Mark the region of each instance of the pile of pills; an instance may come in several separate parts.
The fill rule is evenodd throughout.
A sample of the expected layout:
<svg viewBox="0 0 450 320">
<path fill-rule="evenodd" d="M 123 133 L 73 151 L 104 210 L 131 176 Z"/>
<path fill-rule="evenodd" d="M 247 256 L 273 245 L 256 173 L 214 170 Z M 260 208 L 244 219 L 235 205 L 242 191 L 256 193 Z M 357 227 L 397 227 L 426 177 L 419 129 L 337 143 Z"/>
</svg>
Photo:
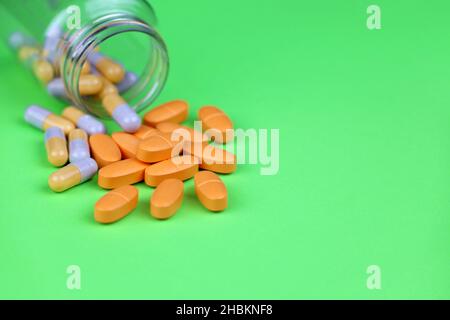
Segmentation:
<svg viewBox="0 0 450 320">
<path fill-rule="evenodd" d="M 82 66 L 78 80 L 78 93 L 84 98 L 92 98 L 102 107 L 104 112 L 113 118 L 125 132 L 133 132 L 137 131 L 141 124 L 141 120 L 133 108 L 120 96 L 137 83 L 138 78 L 136 74 L 130 71 L 126 71 L 123 65 L 98 51 L 94 51 L 88 55 L 87 60 Z M 10 46 L 16 51 L 20 60 L 31 68 L 37 79 L 46 86 L 48 93 L 55 97 L 68 102 L 71 100 L 61 77 L 60 59 L 56 45 L 60 39 L 62 31 L 57 28 L 47 35 L 43 47 L 33 39 L 20 32 L 13 33 L 9 39 Z M 67 112 L 69 118 L 80 118 L 80 114 L 73 110 Z M 80 123 L 80 128 L 86 125 Z"/>
<path fill-rule="evenodd" d="M 152 216 L 158 219 L 168 219 L 181 208 L 184 192 L 184 181 L 193 178 L 197 197 L 206 209 L 216 212 L 225 210 L 228 204 L 227 189 L 218 174 L 230 174 L 236 170 L 236 156 L 214 145 L 226 143 L 234 139 L 233 123 L 223 111 L 213 106 L 206 106 L 199 110 L 198 117 L 202 125 L 202 133 L 182 124 L 188 118 L 189 108 L 185 101 L 175 100 L 152 109 L 141 119 L 121 96 L 138 82 L 138 77 L 133 72 L 125 70 L 122 65 L 97 50 L 89 54 L 87 60 L 81 68 L 77 86 L 79 95 L 97 102 L 123 130 L 109 135 L 101 121 L 73 106 L 66 107 L 59 116 L 37 105 L 29 106 L 25 113 L 25 121 L 44 131 L 45 146 L 49 163 L 56 167 L 63 167 L 50 175 L 48 182 L 50 189 L 56 192 L 63 192 L 92 178 L 98 173 L 98 186 L 109 191 L 94 205 L 94 219 L 100 223 L 112 223 L 126 216 L 136 208 L 138 200 L 138 190 L 132 185 L 142 182 L 156 189 L 151 197 L 149 209 Z M 44 84 L 51 95 L 65 101 L 71 100 L 61 76 L 60 64 L 56 47 L 61 31 L 57 28 L 47 34 L 43 47 L 19 31 L 11 35 L 10 44 L 17 52 L 20 60 L 31 66 L 36 77 Z"/>
<path fill-rule="evenodd" d="M 224 144 L 234 139 L 233 123 L 223 111 L 213 106 L 202 107 L 197 114 L 204 132 L 200 132 L 182 124 L 188 117 L 188 104 L 181 100 L 171 101 L 155 108 L 145 114 L 142 121 L 135 113 L 129 115 L 127 106 L 117 93 L 103 95 L 112 116 L 121 126 L 123 131 L 108 135 L 102 122 L 72 106 L 65 108 L 60 117 L 37 105 L 29 106 L 25 113 L 25 120 L 32 125 L 44 131 L 45 146 L 49 163 L 56 167 L 63 167 L 49 175 L 48 186 L 55 192 L 62 192 L 78 185 L 92 178 L 98 173 L 98 186 L 110 191 L 96 202 L 93 209 L 95 221 L 105 224 L 116 222 L 129 214 L 138 206 L 138 189 L 133 185 L 142 182 L 155 189 L 149 202 L 149 212 L 155 219 L 169 219 L 181 208 L 184 194 L 184 181 L 193 178 L 197 197 L 204 207 L 213 212 L 224 211 L 228 205 L 227 188 L 218 174 L 232 174 L 236 169 L 235 155 L 215 145 Z M 114 79 L 117 83 L 121 78 L 119 70 L 107 67 L 108 63 L 97 57 L 91 61 L 103 76 Z"/>
</svg>

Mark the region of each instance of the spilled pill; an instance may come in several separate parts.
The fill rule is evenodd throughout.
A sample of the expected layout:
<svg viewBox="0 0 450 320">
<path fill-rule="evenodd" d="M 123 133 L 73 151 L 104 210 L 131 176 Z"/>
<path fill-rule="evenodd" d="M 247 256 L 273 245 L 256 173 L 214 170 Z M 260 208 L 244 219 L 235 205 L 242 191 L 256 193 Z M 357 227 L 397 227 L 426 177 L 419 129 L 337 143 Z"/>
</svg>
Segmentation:
<svg viewBox="0 0 450 320">
<path fill-rule="evenodd" d="M 94 176 L 98 169 L 96 162 L 93 159 L 90 158 L 69 164 L 50 175 L 48 182 L 49 186 L 53 191 L 57 192 L 61 192 L 84 182 L 90 179 Z"/>
<path fill-rule="evenodd" d="M 42 130 L 45 130 L 51 127 L 59 127 L 66 135 L 75 128 L 74 124 L 70 121 L 58 116 L 43 108 L 39 106 L 35 105 L 31 105 L 26 109 L 25 116 L 25 120 L 33 126 Z"/>
<path fill-rule="evenodd" d="M 53 165 L 57 167 L 63 166 L 67 163 L 68 159 L 68 155 L 66 137 L 63 131 L 58 127 L 49 127 L 45 132 L 45 143 L 47 154 L 48 161 Z"/>
<path fill-rule="evenodd" d="M 172 217 L 180 208 L 182 204 L 184 193 L 184 185 L 182 181 L 177 179 L 168 179 L 159 184 L 151 197 L 150 204 L 150 213 L 154 218 L 163 220 Z"/>
<path fill-rule="evenodd" d="M 33 57 L 35 57 L 39 55 L 40 51 L 38 48 L 31 46 L 24 46 L 19 49 L 18 54 L 19 59 L 23 62 L 28 60 Z"/>
<path fill-rule="evenodd" d="M 98 52 L 93 52 L 95 53 L 90 54 L 88 58 L 89 62 L 93 64 L 98 71 L 109 80 L 114 83 L 120 83 L 124 78 L 125 72 L 122 66 L 116 62 Z"/>
<path fill-rule="evenodd" d="M 136 207 L 138 202 L 138 190 L 134 186 L 126 185 L 112 190 L 105 195 L 96 202 L 94 210 L 94 220 L 100 223 L 107 224 L 115 222 L 123 218 L 133 211 Z"/>
<path fill-rule="evenodd" d="M 40 58 L 33 62 L 32 67 L 33 71 L 35 75 L 42 83 L 46 84 L 52 80 L 54 76 L 54 70 L 52 65 L 47 60 Z"/>
<path fill-rule="evenodd" d="M 153 135 L 148 138 L 141 141 L 138 146 L 136 155 L 137 159 L 147 163 L 154 163 L 169 159 L 172 157 L 172 152 L 175 146 L 175 145 L 170 138 L 171 134 L 158 133 Z"/>
<path fill-rule="evenodd" d="M 205 208 L 211 211 L 216 212 L 222 211 L 226 209 L 228 205 L 228 199 L 227 190 L 224 184 L 218 175 L 212 172 L 208 171 L 201 171 L 196 174 L 194 178 L 195 191 L 198 198 Z"/>
<path fill-rule="evenodd" d="M 191 143 L 195 143 L 208 144 L 208 137 L 201 132 L 197 131 L 192 128 L 175 123 L 168 122 L 164 122 L 156 125 L 156 129 L 160 130 L 161 132 L 171 134 L 171 141 L 185 141 Z"/>
<path fill-rule="evenodd" d="M 88 140 L 88 136 L 86 132 L 81 129 L 73 129 L 69 134 L 69 156 L 70 162 L 76 162 L 85 159 L 90 158 L 90 154 Z"/>
<path fill-rule="evenodd" d="M 98 179 L 98 185 L 105 189 L 112 189 L 127 185 L 135 184 L 144 180 L 144 173 L 148 165 L 139 161 L 135 159 L 127 159 L 116 162 L 104 167 L 99 170 Z"/>
<path fill-rule="evenodd" d="M 137 131 L 141 125 L 141 120 L 135 111 L 127 104 L 123 98 L 118 95 L 107 95 L 102 99 L 102 103 L 106 110 L 125 132 L 133 133 Z"/>
<path fill-rule="evenodd" d="M 78 128 L 83 129 L 88 135 L 92 135 L 100 133 L 105 133 L 106 129 L 103 123 L 98 120 L 94 117 L 83 112 L 77 108 L 72 106 L 64 108 L 62 115 L 65 118 L 76 124 Z"/>
<path fill-rule="evenodd" d="M 60 98 L 65 100 L 69 100 L 63 81 L 61 78 L 55 78 L 47 84 L 47 92 L 51 95 L 55 97 Z"/>
<path fill-rule="evenodd" d="M 191 156 L 180 156 L 157 163 L 149 166 L 145 171 L 145 183 L 152 187 L 158 186 L 162 181 L 169 179 L 178 179 L 182 181 L 188 180 L 194 176 L 198 171 L 198 165 Z"/>
<path fill-rule="evenodd" d="M 164 133 L 171 133 L 182 126 L 177 123 L 167 122 L 164 122 L 156 124 L 155 128 L 160 131 Z"/>
<path fill-rule="evenodd" d="M 237 167 L 237 163 L 235 155 L 223 149 L 215 147 L 212 145 L 203 146 L 199 145 L 195 145 L 183 144 L 183 153 L 192 155 L 199 159 L 199 164 L 201 169 L 207 170 L 218 173 L 225 174 L 229 174 L 235 172 Z"/>
<path fill-rule="evenodd" d="M 150 126 L 154 126 L 162 122 L 169 122 L 180 123 L 186 120 L 188 115 L 188 105 L 186 101 L 180 100 L 175 100 L 156 107 L 148 112 L 144 116 L 144 122 Z"/>
<path fill-rule="evenodd" d="M 216 107 L 212 106 L 205 106 L 200 109 L 198 113 L 199 118 L 203 124 L 203 130 L 207 132 L 207 129 L 211 139 L 218 143 L 226 143 L 234 139 L 233 124 L 230 119 L 223 111 Z"/>
<path fill-rule="evenodd" d="M 15 50 L 17 50 L 22 47 L 27 46 L 31 47 L 36 46 L 36 40 L 33 38 L 19 31 L 17 31 L 10 34 L 8 41 L 9 45 Z"/>
<path fill-rule="evenodd" d="M 135 136 L 140 139 L 143 140 L 155 134 L 159 133 L 160 132 L 156 129 L 155 128 L 144 125 L 141 125 L 139 129 L 134 133 Z"/>
<path fill-rule="evenodd" d="M 112 138 L 116 143 L 121 151 L 123 160 L 124 159 L 129 158 L 135 158 L 140 140 L 140 139 L 133 135 L 128 133 L 122 132 L 117 132 L 112 134 Z"/>
<path fill-rule="evenodd" d="M 93 157 L 96 161 L 99 167 L 101 168 L 110 164 L 121 160 L 121 152 L 119 148 L 112 138 L 105 134 L 96 134 L 89 137 L 89 143 Z"/>
</svg>

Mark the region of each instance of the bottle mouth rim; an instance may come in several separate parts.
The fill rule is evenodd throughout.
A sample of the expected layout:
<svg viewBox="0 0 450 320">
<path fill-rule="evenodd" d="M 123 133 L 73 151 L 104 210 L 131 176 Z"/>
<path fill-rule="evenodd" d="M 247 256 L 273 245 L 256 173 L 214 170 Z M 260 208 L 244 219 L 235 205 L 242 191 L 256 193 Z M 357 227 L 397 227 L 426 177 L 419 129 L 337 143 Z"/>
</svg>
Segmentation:
<svg viewBox="0 0 450 320">
<path fill-rule="evenodd" d="M 151 51 L 143 73 L 136 82 L 127 91 L 126 98 L 130 106 L 138 112 L 146 108 L 154 101 L 161 91 L 164 86 L 168 76 L 169 64 L 167 48 L 162 38 L 154 28 L 144 21 L 132 16 L 120 14 L 113 14 L 101 18 L 86 26 L 70 34 L 64 39 L 61 53 L 60 68 L 66 91 L 69 99 L 73 104 L 86 112 L 93 114 L 100 117 L 110 117 L 103 108 L 99 106 L 102 101 L 91 98 L 87 98 L 81 95 L 79 89 L 78 85 L 83 66 L 87 61 L 90 54 L 94 52 L 102 43 L 115 36 L 128 32 L 138 32 L 142 34 L 147 35 L 151 44 Z"/>
</svg>

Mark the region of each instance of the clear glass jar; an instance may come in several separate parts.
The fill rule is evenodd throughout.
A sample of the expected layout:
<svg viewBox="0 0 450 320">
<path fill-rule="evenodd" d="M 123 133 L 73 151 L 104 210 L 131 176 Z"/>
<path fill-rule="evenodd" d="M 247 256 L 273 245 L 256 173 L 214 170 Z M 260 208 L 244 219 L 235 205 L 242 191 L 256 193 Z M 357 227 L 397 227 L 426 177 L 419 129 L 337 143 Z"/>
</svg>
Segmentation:
<svg viewBox="0 0 450 320">
<path fill-rule="evenodd" d="M 8 38 L 13 47 L 18 50 L 17 43 L 11 42 L 11 35 L 21 35 L 21 42 L 37 44 L 45 54 L 45 59 L 51 63 L 64 84 L 65 90 L 71 103 L 85 111 L 100 117 L 109 117 L 99 99 L 91 96 L 81 96 L 78 84 L 83 65 L 87 62 L 88 57 L 100 50 L 102 54 L 121 64 L 125 70 L 134 73 L 137 77 L 133 85 L 120 94 L 132 109 L 140 111 L 148 107 L 161 91 L 167 78 L 169 63 L 166 45 L 155 28 L 156 20 L 154 11 L 149 3 L 144 0 L 26 0 L 1 0 L 0 5 L 0 18 L 9 26 L 0 31 L 4 37 Z"/>
</svg>

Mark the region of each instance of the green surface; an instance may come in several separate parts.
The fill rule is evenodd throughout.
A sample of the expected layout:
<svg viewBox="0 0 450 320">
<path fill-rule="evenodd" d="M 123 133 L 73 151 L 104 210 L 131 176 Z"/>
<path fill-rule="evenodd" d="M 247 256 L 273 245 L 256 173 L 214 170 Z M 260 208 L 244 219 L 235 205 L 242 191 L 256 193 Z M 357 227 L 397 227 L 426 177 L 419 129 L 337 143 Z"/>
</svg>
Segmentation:
<svg viewBox="0 0 450 320">
<path fill-rule="evenodd" d="M 186 197 L 181 211 L 171 220 L 159 223 L 148 215 L 148 204 L 152 189 L 139 184 L 140 198 L 137 210 L 119 223 L 108 226 L 97 225 L 93 219 L 93 205 L 105 192 L 92 181 L 62 194 L 54 194 L 46 187 L 47 176 L 55 170 L 46 162 L 42 133 L 23 122 L 23 113 L 27 105 L 37 103 L 59 111 L 63 105 L 50 97 L 5 47 L 0 47 L 0 103 L 3 114 L 0 119 L 2 137 L 0 219 L 0 298 L 148 298 L 159 299 L 272 298 L 276 299 L 321 298 L 450 298 L 450 89 L 449 3 L 444 1 L 376 1 L 382 10 L 382 31 L 369 31 L 366 27 L 366 9 L 373 1 L 206 1 L 153 1 L 160 21 L 159 27 L 170 49 L 171 71 L 168 83 L 157 104 L 176 98 L 187 99 L 191 104 L 191 121 L 202 104 L 215 104 L 223 108 L 240 128 L 280 128 L 280 173 L 275 176 L 260 176 L 260 166 L 244 165 L 234 175 L 223 177 L 230 195 L 230 208 L 222 214 L 209 213 L 196 201 L 192 180 L 186 184 Z M 371 291 L 366 288 L 366 270 L 369 265 L 379 265 L 382 271 L 382 290 Z M 66 289 L 66 268 L 70 265 L 81 266 L 81 291 Z"/>
</svg>

